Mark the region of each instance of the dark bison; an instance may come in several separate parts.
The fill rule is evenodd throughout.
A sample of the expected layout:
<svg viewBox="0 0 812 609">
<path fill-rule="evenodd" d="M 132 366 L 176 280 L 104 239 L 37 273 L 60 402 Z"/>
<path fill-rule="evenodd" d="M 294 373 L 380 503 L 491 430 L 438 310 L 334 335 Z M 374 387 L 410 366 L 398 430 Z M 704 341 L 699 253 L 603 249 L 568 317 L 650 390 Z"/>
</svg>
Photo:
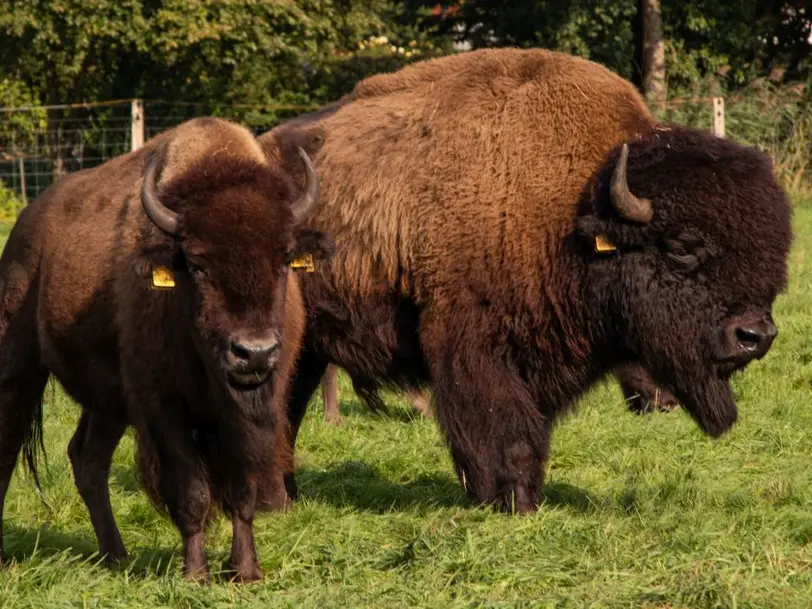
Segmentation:
<svg viewBox="0 0 812 609">
<path fill-rule="evenodd" d="M 288 409 L 295 436 L 308 400 L 331 361 L 355 376 L 402 387 L 431 383 L 436 417 L 448 442 L 458 476 L 474 499 L 526 512 L 537 508 L 552 426 L 595 381 L 618 369 L 672 395 L 706 433 L 717 438 L 734 424 L 738 413 L 729 382 L 731 375 L 767 353 L 777 332 L 770 313 L 775 298 L 785 288 L 791 235 L 791 210 L 766 154 L 702 131 L 656 123 L 635 87 L 600 65 L 568 55 L 544 50 L 494 49 L 471 52 L 414 64 L 394 73 L 371 76 L 338 102 L 275 128 L 259 138 L 268 157 L 294 171 L 297 145 L 309 151 L 322 181 L 323 201 L 312 213 L 312 224 L 336 238 L 336 258 L 301 283 L 309 322 Z M 288 489 L 295 498 L 296 486 L 290 471 Z"/>
<path fill-rule="evenodd" d="M 338 368 L 332 364 L 327 367 L 321 382 L 322 388 L 323 415 L 325 420 L 330 423 L 336 425 L 340 424 L 342 420 L 338 405 L 338 387 L 337 380 Z M 354 391 L 361 399 L 365 406 L 374 412 L 386 411 L 386 407 L 379 395 L 377 382 L 367 383 L 361 379 L 350 377 Z M 428 397 L 425 392 L 409 388 L 406 392 L 411 403 L 413 412 L 428 418 L 433 418 L 433 416 Z"/>
<path fill-rule="evenodd" d="M 185 576 L 206 579 L 210 576 L 204 554 L 204 528 L 216 505 L 232 517 L 233 537 L 230 565 L 239 580 L 260 579 L 251 525 L 257 508 L 279 509 L 287 499 L 281 473 L 292 466 L 283 399 L 301 341 L 304 320 L 300 290 L 287 264 L 300 254 L 329 255 L 331 243 L 324 234 L 302 228 L 299 222 L 318 198 L 318 178 L 303 152 L 306 187 L 298 196 L 291 178 L 264 158 L 254 138 L 243 128 L 216 118 L 191 120 L 155 138 L 139 150 L 63 178 L 24 209 L 12 231 L 0 261 L 0 511 L 20 447 L 33 442 L 41 432 L 41 396 L 50 373 L 82 407 L 81 421 L 68 449 L 77 487 L 89 511 L 101 552 L 109 562 L 127 555 L 111 510 L 107 479 L 114 450 L 128 425 L 135 426 L 142 480 L 152 500 L 167 511 L 183 537 Z"/>
</svg>

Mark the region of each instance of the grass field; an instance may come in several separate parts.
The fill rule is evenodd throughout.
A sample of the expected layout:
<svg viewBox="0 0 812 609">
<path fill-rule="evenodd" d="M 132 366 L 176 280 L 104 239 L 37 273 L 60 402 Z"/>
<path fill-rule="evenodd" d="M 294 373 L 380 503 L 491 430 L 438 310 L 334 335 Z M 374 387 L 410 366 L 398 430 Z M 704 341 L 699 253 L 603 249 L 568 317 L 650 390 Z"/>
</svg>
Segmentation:
<svg viewBox="0 0 812 609">
<path fill-rule="evenodd" d="M 411 420 L 404 402 L 389 419 L 379 419 L 361 410 L 345 378 L 340 380 L 344 427 L 336 429 L 320 421 L 320 396 L 315 398 L 300 435 L 297 469 L 303 498 L 285 515 L 262 515 L 256 525 L 259 558 L 267 579 L 261 584 L 242 587 L 218 583 L 206 589 L 181 581 L 179 537 L 172 524 L 158 516 L 137 486 L 130 435 L 119 446 L 110 480 L 114 509 L 132 562 L 113 572 L 97 565 L 96 542 L 83 504 L 74 487 L 65 451 L 79 412 L 57 388 L 47 393 L 45 432 L 49 458 L 42 499 L 19 467 L 6 506 L 7 548 L 14 560 L 0 575 L 0 607 L 377 607 L 547 606 L 552 607 L 779 607 L 783 609 L 812 606 L 812 345 L 812 205 L 796 210 L 790 290 L 779 299 L 774 316 L 781 331 L 771 353 L 735 380 L 741 420 L 730 434 L 717 441 L 707 439 L 683 412 L 638 417 L 626 412 L 614 381 L 598 387 L 582 400 L 578 412 L 561 424 L 554 435 L 543 506 L 536 516 L 513 518 L 469 505 L 456 481 L 443 442 L 432 421 Z M 228 557 L 231 525 L 221 519 L 210 532 L 209 558 L 214 568 Z"/>
</svg>

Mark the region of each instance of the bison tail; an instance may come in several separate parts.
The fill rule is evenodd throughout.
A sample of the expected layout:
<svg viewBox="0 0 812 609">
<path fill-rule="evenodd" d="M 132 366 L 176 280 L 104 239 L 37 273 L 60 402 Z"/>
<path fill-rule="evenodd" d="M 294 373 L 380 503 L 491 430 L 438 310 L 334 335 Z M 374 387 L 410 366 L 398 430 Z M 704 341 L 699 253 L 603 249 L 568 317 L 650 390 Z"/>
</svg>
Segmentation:
<svg viewBox="0 0 812 609">
<path fill-rule="evenodd" d="M 38 465 L 40 454 L 45 462 L 47 468 L 47 454 L 44 444 L 43 421 L 43 398 L 41 397 L 37 402 L 28 428 L 24 440 L 22 450 L 26 468 L 33 478 L 38 493 L 42 496 L 42 490 L 38 472 Z"/>
</svg>

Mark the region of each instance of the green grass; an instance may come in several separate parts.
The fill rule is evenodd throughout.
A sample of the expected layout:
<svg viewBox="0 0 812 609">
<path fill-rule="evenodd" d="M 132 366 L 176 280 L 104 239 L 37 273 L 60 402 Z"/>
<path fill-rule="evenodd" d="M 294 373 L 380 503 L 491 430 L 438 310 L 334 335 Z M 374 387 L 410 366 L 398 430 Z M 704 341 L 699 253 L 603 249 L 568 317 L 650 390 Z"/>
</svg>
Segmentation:
<svg viewBox="0 0 812 609">
<path fill-rule="evenodd" d="M 97 566 L 96 543 L 83 503 L 75 490 L 65 452 L 79 412 L 57 388 L 46 396 L 46 442 L 50 457 L 44 482 L 44 502 L 19 466 L 6 506 L 7 548 L 14 560 L 0 575 L 0 607 L 375 607 L 549 606 L 554 607 L 809 607 L 812 600 L 812 407 L 812 209 L 805 205 L 796 211 L 790 290 L 778 301 L 775 314 L 781 332 L 771 353 L 734 381 L 742 416 L 732 433 L 717 441 L 706 438 L 683 412 L 637 417 L 625 411 L 614 381 L 598 387 L 582 400 L 578 412 L 561 424 L 554 435 L 543 506 L 536 516 L 513 518 L 469 506 L 456 481 L 440 435 L 431 421 L 409 420 L 404 402 L 394 418 L 378 419 L 361 410 L 345 378 L 340 384 L 344 427 L 336 429 L 320 421 L 320 397 L 315 398 L 300 435 L 297 468 L 303 499 L 286 515 L 261 515 L 255 527 L 265 582 L 243 587 L 219 583 L 207 588 L 186 584 L 180 578 L 179 536 L 171 524 L 157 515 L 137 486 L 131 437 L 125 438 L 116 455 L 111 481 L 114 509 L 132 561 L 116 572 Z M 227 558 L 231 525 L 220 519 L 209 535 L 209 559 L 214 568 Z"/>
</svg>

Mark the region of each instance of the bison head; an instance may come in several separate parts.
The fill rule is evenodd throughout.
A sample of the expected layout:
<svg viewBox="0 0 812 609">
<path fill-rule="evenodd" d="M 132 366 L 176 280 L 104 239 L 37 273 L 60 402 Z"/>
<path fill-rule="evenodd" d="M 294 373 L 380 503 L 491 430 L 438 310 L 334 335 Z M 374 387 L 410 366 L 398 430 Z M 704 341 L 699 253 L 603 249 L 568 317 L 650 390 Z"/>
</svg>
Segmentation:
<svg viewBox="0 0 812 609">
<path fill-rule="evenodd" d="M 204 159 L 170 182 L 159 194 L 156 182 L 161 154 L 155 154 L 146 169 L 141 195 L 143 209 L 150 221 L 165 234 L 164 241 L 171 251 L 171 264 L 184 305 L 194 320 L 194 338 L 204 360 L 212 368 L 223 372 L 232 390 L 240 391 L 258 387 L 267 380 L 279 360 L 282 343 L 286 292 L 291 260 L 309 253 L 315 259 L 330 257 L 333 242 L 323 233 L 301 227 L 300 223 L 319 198 L 319 180 L 306 153 L 299 149 L 306 175 L 305 189 L 295 199 L 290 179 L 278 170 L 256 160 L 226 155 Z"/>
<path fill-rule="evenodd" d="M 587 254 L 587 292 L 592 306 L 603 310 L 601 334 L 611 337 L 608 358 L 639 361 L 662 387 L 674 393 L 705 432 L 716 438 L 732 426 L 738 415 L 729 382 L 731 375 L 767 353 L 778 332 L 772 316 L 772 305 L 787 283 L 787 259 L 792 237 L 789 206 L 785 194 L 775 180 L 769 158 L 760 152 L 694 129 L 660 127 L 643 139 L 622 146 L 613 153 L 585 196 L 577 218 L 578 233 L 591 244 L 604 243 Z"/>
</svg>

